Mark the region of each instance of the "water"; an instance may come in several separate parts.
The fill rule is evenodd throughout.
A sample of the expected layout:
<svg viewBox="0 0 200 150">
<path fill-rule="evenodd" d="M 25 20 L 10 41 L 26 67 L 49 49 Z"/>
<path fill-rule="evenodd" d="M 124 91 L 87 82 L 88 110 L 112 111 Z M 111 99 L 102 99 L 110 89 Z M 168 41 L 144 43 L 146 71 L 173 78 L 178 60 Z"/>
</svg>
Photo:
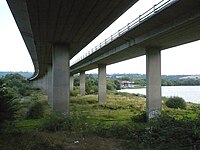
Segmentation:
<svg viewBox="0 0 200 150">
<path fill-rule="evenodd" d="M 177 96 L 181 97 L 187 101 L 187 102 L 200 103 L 200 86 L 162 86 L 162 96 L 168 97 L 173 96 Z M 140 89 L 123 89 L 118 91 L 122 92 L 133 93 L 137 94 L 141 94 L 146 95 L 146 88 L 142 88 Z"/>
</svg>

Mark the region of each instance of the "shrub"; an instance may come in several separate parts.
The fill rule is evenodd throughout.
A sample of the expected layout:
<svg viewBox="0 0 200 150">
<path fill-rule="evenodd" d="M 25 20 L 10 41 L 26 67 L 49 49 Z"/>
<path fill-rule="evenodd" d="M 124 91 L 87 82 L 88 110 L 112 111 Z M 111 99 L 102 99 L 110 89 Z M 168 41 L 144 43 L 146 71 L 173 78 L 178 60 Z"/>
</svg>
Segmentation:
<svg viewBox="0 0 200 150">
<path fill-rule="evenodd" d="M 175 108 L 178 109 L 178 108 L 182 109 L 186 109 L 186 103 L 184 99 L 180 97 L 174 96 L 176 97 L 171 97 L 167 100 L 166 101 L 165 103 L 167 107 L 171 108 Z"/>
<path fill-rule="evenodd" d="M 27 116 L 28 119 L 35 119 L 42 118 L 44 115 L 44 107 L 42 103 L 40 102 L 33 102 L 28 109 Z"/>
<path fill-rule="evenodd" d="M 142 113 L 138 114 L 137 115 L 132 117 L 131 120 L 136 123 L 139 123 L 143 122 L 141 123 L 147 122 L 147 117 L 146 112 L 140 112 Z"/>
<path fill-rule="evenodd" d="M 66 116 L 62 114 L 58 113 L 52 113 L 47 119 L 46 117 L 42 125 L 42 130 L 45 130 L 53 132 L 61 130 L 64 130 L 66 122 Z"/>
<path fill-rule="evenodd" d="M 2 126 L 6 121 L 13 121 L 15 117 L 15 115 L 17 111 L 17 104 L 16 102 L 11 95 L 9 95 L 6 89 L 2 88 L 0 88 L 0 104 L 1 102 L 0 107 L 0 130 Z"/>
<path fill-rule="evenodd" d="M 50 116 L 44 119 L 41 129 L 44 130 L 53 132 L 60 131 L 73 131 L 80 132 L 85 131 L 91 128 L 87 127 L 89 126 L 88 122 L 86 122 L 86 117 L 84 115 L 80 115 L 80 113 L 78 112 L 70 115 L 70 116 L 57 112 L 55 114 L 55 112 L 51 114 L 50 115 Z"/>
<path fill-rule="evenodd" d="M 79 89 L 78 88 L 74 88 L 74 90 L 72 91 L 70 91 L 70 96 L 78 96 L 79 92 Z"/>
</svg>

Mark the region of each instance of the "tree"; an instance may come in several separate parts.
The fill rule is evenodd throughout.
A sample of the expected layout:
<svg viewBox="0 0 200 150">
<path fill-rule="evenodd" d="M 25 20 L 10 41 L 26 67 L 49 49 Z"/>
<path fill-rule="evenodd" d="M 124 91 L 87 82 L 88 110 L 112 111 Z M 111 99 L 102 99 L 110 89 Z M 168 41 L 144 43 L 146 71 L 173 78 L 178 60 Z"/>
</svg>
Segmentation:
<svg viewBox="0 0 200 150">
<path fill-rule="evenodd" d="M 30 95 L 30 91 L 32 88 L 30 84 L 28 82 L 25 77 L 24 77 L 19 74 L 7 74 L 6 76 L 2 78 L 2 80 L 4 84 L 4 85 L 7 89 L 7 92 L 14 97 L 26 96 Z"/>
<path fill-rule="evenodd" d="M 12 121 L 14 120 L 17 109 L 17 104 L 14 100 L 11 94 L 10 96 L 9 93 L 8 93 L 6 88 L 1 85 L 0 92 L 0 104 L 1 102 L 0 109 L 0 129 L 2 129 L 3 124 L 7 121 Z"/>
</svg>

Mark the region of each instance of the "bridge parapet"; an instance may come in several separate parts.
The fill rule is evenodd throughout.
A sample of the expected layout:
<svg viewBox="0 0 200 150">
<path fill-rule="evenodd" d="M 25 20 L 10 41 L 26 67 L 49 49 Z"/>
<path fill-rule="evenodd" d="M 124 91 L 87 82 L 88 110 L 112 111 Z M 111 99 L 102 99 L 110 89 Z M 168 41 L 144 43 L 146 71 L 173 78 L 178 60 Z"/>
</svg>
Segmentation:
<svg viewBox="0 0 200 150">
<path fill-rule="evenodd" d="M 109 37 L 107 38 L 98 45 L 96 46 L 92 49 L 88 51 L 83 55 L 76 60 L 77 61 L 72 62 L 71 66 L 86 58 L 87 57 L 110 43 L 123 35 L 127 32 L 131 30 L 135 27 L 139 25 L 156 14 L 167 8 L 175 3 L 180 0 L 163 0 L 161 1 L 142 14 L 138 16 L 138 17 L 116 32 Z"/>
</svg>

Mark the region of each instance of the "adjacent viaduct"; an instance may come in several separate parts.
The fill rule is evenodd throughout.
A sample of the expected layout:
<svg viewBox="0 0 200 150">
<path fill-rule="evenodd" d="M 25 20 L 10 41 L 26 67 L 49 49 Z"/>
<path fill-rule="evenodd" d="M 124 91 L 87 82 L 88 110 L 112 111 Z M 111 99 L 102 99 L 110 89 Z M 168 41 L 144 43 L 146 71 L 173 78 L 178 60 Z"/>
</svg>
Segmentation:
<svg viewBox="0 0 200 150">
<path fill-rule="evenodd" d="M 48 95 L 48 101 L 52 106 L 54 111 L 60 111 L 65 113 L 69 113 L 69 93 L 73 86 L 73 74 L 80 73 L 80 90 L 82 95 L 84 95 L 85 85 L 85 71 L 99 67 L 99 102 L 104 102 L 106 98 L 106 65 L 137 57 L 142 55 L 146 55 L 147 61 L 147 66 L 146 70 L 147 78 L 147 114 L 149 118 L 153 117 L 161 112 L 161 58 L 160 51 L 172 47 L 200 39 L 200 1 L 196 0 L 164 0 L 139 17 L 115 34 L 101 43 L 101 44 L 89 52 L 70 67 L 69 63 L 70 59 L 80 51 L 124 12 L 139 0 L 110 0 L 106 1 L 100 0 L 45 0 L 21 0 L 15 1 L 11 0 L 7 0 L 8 3 L 31 57 L 35 68 L 34 74 L 30 80 L 36 85 L 45 89 Z"/>
</svg>

